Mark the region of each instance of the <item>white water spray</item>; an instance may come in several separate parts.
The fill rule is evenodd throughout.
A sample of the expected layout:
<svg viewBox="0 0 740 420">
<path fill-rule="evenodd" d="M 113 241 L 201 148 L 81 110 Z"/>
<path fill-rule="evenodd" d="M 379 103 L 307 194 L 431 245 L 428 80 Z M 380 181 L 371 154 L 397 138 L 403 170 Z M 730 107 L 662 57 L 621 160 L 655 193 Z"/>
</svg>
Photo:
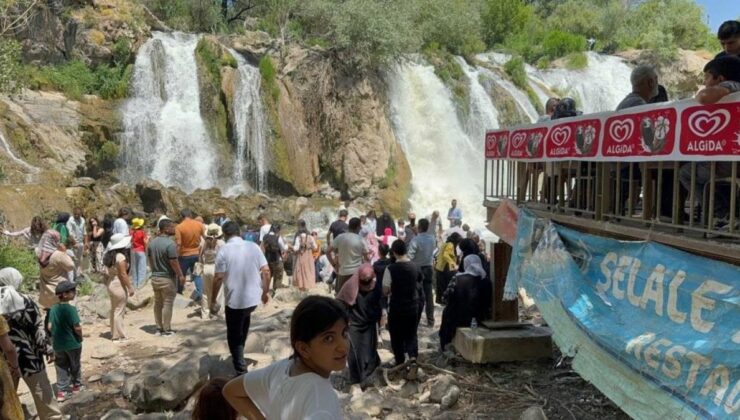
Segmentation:
<svg viewBox="0 0 740 420">
<path fill-rule="evenodd" d="M 122 109 L 124 131 L 121 142 L 123 163 L 122 180 L 133 183 L 145 178 L 150 178 L 169 186 L 177 186 L 188 192 L 201 188 L 216 187 L 217 177 L 217 153 L 208 135 L 200 111 L 200 102 L 197 70 L 194 52 L 199 36 L 179 33 L 154 33 L 152 38 L 143 45 L 137 56 L 133 78 L 133 97 L 126 101 Z"/>
</svg>

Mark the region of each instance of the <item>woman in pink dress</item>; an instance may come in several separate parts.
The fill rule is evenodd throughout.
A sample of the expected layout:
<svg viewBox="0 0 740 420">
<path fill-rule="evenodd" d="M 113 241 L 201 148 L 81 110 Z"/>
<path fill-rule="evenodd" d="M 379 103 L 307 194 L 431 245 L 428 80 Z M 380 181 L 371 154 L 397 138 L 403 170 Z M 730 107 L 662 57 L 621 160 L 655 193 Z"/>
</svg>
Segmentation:
<svg viewBox="0 0 740 420">
<path fill-rule="evenodd" d="M 294 285 L 298 287 L 300 291 L 305 291 L 315 286 L 315 265 L 313 257 L 313 252 L 317 246 L 315 241 L 308 231 L 304 220 L 298 220 L 298 230 L 295 236 L 293 248 L 295 252 L 294 273 L 293 272 Z"/>
</svg>

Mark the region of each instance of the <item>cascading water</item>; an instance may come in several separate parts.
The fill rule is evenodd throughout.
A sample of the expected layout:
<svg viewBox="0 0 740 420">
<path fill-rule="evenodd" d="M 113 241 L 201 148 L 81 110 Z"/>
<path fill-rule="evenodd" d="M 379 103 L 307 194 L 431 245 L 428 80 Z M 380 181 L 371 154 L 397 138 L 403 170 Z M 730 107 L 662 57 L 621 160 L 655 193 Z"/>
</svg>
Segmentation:
<svg viewBox="0 0 740 420">
<path fill-rule="evenodd" d="M 258 191 L 265 191 L 267 187 L 266 176 L 266 148 L 267 124 L 262 101 L 260 94 L 261 80 L 260 70 L 251 65 L 236 51 L 229 50 L 238 62 L 238 77 L 236 81 L 236 93 L 234 99 L 234 109 L 233 128 L 236 138 L 236 151 L 233 176 L 234 187 L 227 191 L 227 195 L 240 192 L 245 190 L 245 180 Z"/>
<path fill-rule="evenodd" d="M 14 153 L 9 143 L 6 139 L 0 130 L 0 145 L 5 152 L 12 161 L 22 167 L 29 171 L 30 174 L 35 174 L 39 172 L 39 168 L 29 164 L 22 159 L 17 157 Z"/>
<path fill-rule="evenodd" d="M 461 67 L 469 81 L 469 112 L 465 124 L 466 132 L 475 145 L 482 145 L 487 130 L 499 128 L 498 117 L 498 112 L 486 90 L 480 83 L 481 73 L 480 69 L 472 68 L 462 57 L 456 57 L 455 59 Z"/>
<path fill-rule="evenodd" d="M 525 69 L 531 81 L 540 82 L 552 90 L 560 92 L 575 99 L 578 105 L 578 109 L 588 113 L 615 110 L 620 101 L 631 91 L 630 77 L 631 68 L 619 57 L 587 52 L 588 63 L 587 67 L 581 70 L 553 69 L 539 70 L 527 65 Z"/>
<path fill-rule="evenodd" d="M 121 140 L 123 165 L 122 180 L 132 183 L 145 178 L 154 179 L 168 186 L 177 186 L 189 193 L 196 189 L 217 186 L 217 154 L 208 136 L 205 124 L 200 113 L 199 85 L 194 51 L 199 39 L 196 35 L 177 33 L 154 33 L 152 38 L 142 46 L 137 56 L 133 78 L 133 95 L 122 107 L 124 132 Z"/>
<path fill-rule="evenodd" d="M 483 160 L 482 150 L 483 138 L 471 139 L 458 119 L 454 102 L 451 93 L 435 74 L 433 67 L 422 63 L 409 62 L 395 67 L 389 75 L 391 114 L 394 130 L 411 166 L 413 191 L 410 199 L 412 207 L 419 217 L 423 217 L 438 209 L 444 219 L 451 199 L 456 198 L 464 214 L 463 220 L 472 225 L 482 227 L 485 220 L 485 210 L 482 206 Z M 493 115 L 493 110 L 488 110 L 489 115 Z"/>
</svg>

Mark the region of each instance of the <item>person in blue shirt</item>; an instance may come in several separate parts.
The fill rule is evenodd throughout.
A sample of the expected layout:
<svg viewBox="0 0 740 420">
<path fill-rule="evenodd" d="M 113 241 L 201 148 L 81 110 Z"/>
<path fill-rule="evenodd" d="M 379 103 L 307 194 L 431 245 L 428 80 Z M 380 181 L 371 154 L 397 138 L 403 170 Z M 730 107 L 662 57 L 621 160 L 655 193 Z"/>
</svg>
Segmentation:
<svg viewBox="0 0 740 420">
<path fill-rule="evenodd" d="M 449 220 L 450 224 L 450 228 L 457 226 L 461 226 L 462 222 L 462 213 L 461 209 L 457 208 L 457 200 L 453 199 L 451 203 L 451 207 L 448 211 L 447 219 Z"/>
</svg>

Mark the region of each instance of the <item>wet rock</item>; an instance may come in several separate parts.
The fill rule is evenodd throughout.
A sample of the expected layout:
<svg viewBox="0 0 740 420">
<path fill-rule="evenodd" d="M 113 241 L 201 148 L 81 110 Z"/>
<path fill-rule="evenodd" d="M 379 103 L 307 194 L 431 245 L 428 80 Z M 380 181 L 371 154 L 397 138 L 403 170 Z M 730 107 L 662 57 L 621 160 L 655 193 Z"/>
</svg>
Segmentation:
<svg viewBox="0 0 740 420">
<path fill-rule="evenodd" d="M 101 417 L 101 420 L 130 420 L 136 417 L 133 413 L 127 410 L 121 409 L 114 409 L 109 411 Z"/>
<path fill-rule="evenodd" d="M 124 389 L 124 395 L 140 410 L 148 412 L 172 410 L 184 401 L 207 380 L 213 357 L 203 353 L 192 353 L 186 355 L 171 367 L 164 369 L 163 363 L 144 365 L 140 373 L 127 379 Z"/>
<path fill-rule="evenodd" d="M 84 390 L 75 395 L 70 399 L 65 402 L 65 412 L 82 414 L 85 410 L 92 402 L 96 400 L 96 395 L 93 391 L 89 390 Z"/>
<path fill-rule="evenodd" d="M 419 393 L 419 383 L 415 381 L 409 381 L 404 384 L 398 394 L 401 398 L 410 398 L 415 395 Z"/>
<path fill-rule="evenodd" d="M 88 383 L 92 383 L 100 381 L 102 378 L 102 376 L 100 375 L 91 375 L 87 380 Z"/>
<path fill-rule="evenodd" d="M 115 384 L 122 383 L 126 380 L 126 375 L 123 371 L 119 370 L 115 370 L 103 376 L 101 382 L 104 384 Z"/>
<path fill-rule="evenodd" d="M 520 415 L 519 420 L 547 420 L 547 416 L 545 414 L 543 410 L 540 406 L 530 406 Z"/>
<path fill-rule="evenodd" d="M 134 296 L 129 298 L 127 302 L 127 308 L 130 310 L 138 310 L 143 308 L 153 302 L 154 296 L 154 292 L 151 286 L 144 284 L 138 289 L 136 291 Z"/>
<path fill-rule="evenodd" d="M 448 409 L 455 405 L 459 398 L 461 391 L 459 387 L 453 384 L 447 391 L 445 395 L 442 397 L 440 405 L 442 409 Z"/>
</svg>

